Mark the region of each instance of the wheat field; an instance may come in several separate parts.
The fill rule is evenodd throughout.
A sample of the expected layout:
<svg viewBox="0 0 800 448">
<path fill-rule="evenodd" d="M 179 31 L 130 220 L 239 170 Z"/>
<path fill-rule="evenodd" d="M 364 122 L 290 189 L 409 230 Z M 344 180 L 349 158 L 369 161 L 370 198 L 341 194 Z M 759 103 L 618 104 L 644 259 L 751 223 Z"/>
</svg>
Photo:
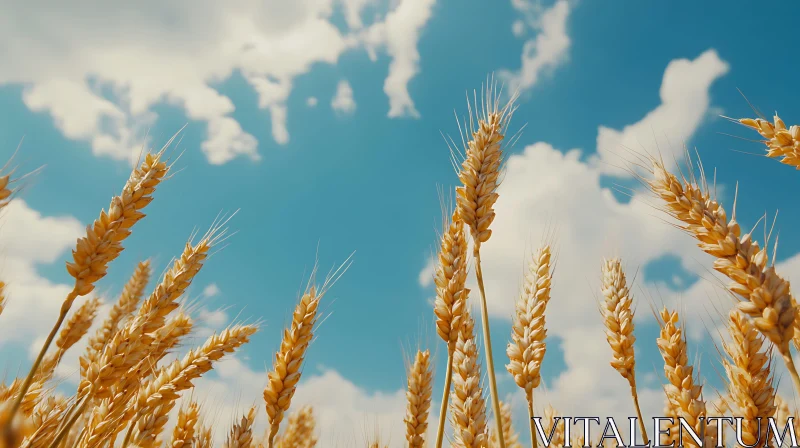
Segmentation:
<svg viewBox="0 0 800 448">
<path fill-rule="evenodd" d="M 259 402 L 226 427 L 209 418 L 203 403 L 192 398 L 196 380 L 214 369 L 217 362 L 237 351 L 259 330 L 260 321 L 235 323 L 173 361 L 170 356 L 195 329 L 191 309 L 184 306 L 183 297 L 211 254 L 229 236 L 229 216 L 218 218 L 204 234 L 192 235 L 161 278 L 154 278 L 150 260 L 141 260 L 103 322 L 89 335 L 101 302 L 93 293 L 113 262 L 126 247 L 126 241 L 174 169 L 169 142 L 160 150 L 143 154 L 124 186 L 76 243 L 66 269 L 74 284 L 28 372 L 0 384 L 0 448 L 214 447 L 212 433 L 225 433 L 224 447 L 312 448 L 320 443 L 313 406 L 291 406 L 301 380 L 307 349 L 319 333 L 320 305 L 340 275 L 346 275 L 347 262 L 319 282 L 314 272 L 300 295 L 276 351 Z M 447 360 L 443 391 L 434 391 L 433 353 L 438 347 L 422 348 L 411 356 L 407 372 L 406 444 L 410 447 L 519 448 L 525 432 L 534 448 L 546 442 L 535 435 L 534 417 L 541 418 L 551 446 L 601 446 L 606 441 L 566 435 L 557 402 L 543 406 L 536 399 L 542 383 L 542 365 L 547 347 L 547 318 L 552 284 L 568 273 L 556 272 L 557 244 L 550 239 L 531 253 L 516 302 L 511 335 L 491 333 L 481 254 L 481 246 L 491 238 L 515 97 L 505 102 L 503 92 L 490 81 L 468 106 L 468 119 L 458 125 L 464 131 L 464 147 L 450 146 L 461 185 L 455 186 L 455 206 L 445 209 L 435 266 L 436 297 L 431 314 Z M 683 419 L 703 437 L 702 446 L 717 445 L 716 432 L 703 427 L 703 418 L 718 415 L 743 416 L 742 442 L 763 446 L 767 428 L 754 422 L 759 418 L 775 417 L 781 423 L 798 412 L 790 406 L 796 397 L 778 396 L 774 362 L 784 362 L 797 395 L 800 381 L 792 356 L 800 347 L 800 320 L 789 282 L 777 272 L 766 240 L 760 244 L 752 233 L 743 233 L 732 205 L 730 215 L 719 203 L 700 160 L 687 155 L 684 171 L 670 171 L 659 155 L 635 153 L 628 165 L 651 195 L 660 212 L 713 258 L 714 269 L 728 278 L 732 307 L 720 312 L 730 334 L 719 353 L 727 383 L 723 394 L 717 401 L 704 392 L 704 379 L 693 364 L 680 309 L 653 309 L 661 328 L 656 343 L 664 364 L 664 416 Z M 625 264 L 619 257 L 597 260 L 601 281 L 597 320 L 603 324 L 611 353 L 609 364 L 628 384 L 644 440 L 649 440 L 637 391 L 634 315 L 638 307 Z M 800 170 L 800 126 L 788 126 L 776 115 L 772 122 L 762 118 L 734 120 L 761 135 L 767 156 Z M 530 427 L 513 428 L 511 407 L 498 397 L 495 363 L 504 367 L 525 396 Z M 80 352 L 80 381 L 71 396 L 56 390 L 53 373 L 69 349 Z M 0 180 L 0 209 L 14 200 L 23 179 L 7 166 Z M 491 352 L 491 338 L 508 340 L 506 355 Z M 13 277 L 0 282 L 0 326 L 5 298 L 2 289 Z M 266 432 L 254 431 L 256 419 L 265 419 Z M 432 414 L 433 397 L 442 397 L 437 415 Z M 662 443 L 677 442 L 678 426 Z M 478 291 L 467 289 L 468 279 L 474 276 Z M 371 440 L 369 447 L 383 447 L 381 440 Z"/>
</svg>

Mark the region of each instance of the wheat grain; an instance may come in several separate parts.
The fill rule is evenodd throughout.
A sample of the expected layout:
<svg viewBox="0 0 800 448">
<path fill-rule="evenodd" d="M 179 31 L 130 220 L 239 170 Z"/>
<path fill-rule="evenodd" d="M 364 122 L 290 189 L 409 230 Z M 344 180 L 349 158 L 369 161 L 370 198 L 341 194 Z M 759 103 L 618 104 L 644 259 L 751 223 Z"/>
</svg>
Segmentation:
<svg viewBox="0 0 800 448">
<path fill-rule="evenodd" d="M 741 436 L 745 445 L 752 446 L 760 442 L 760 447 L 765 445 L 768 426 L 764 422 L 775 413 L 775 391 L 773 387 L 769 364 L 770 354 L 768 349 L 762 351 L 763 339 L 749 321 L 737 310 L 732 310 L 729 315 L 728 329 L 733 341 L 724 344 L 724 348 L 729 357 L 724 363 L 729 382 L 729 395 L 740 411 L 737 416 L 743 417 Z"/>
<path fill-rule="evenodd" d="M 407 408 L 405 420 L 406 430 L 406 439 L 410 448 L 422 448 L 425 444 L 425 436 L 428 424 L 427 420 L 431 404 L 432 381 L 433 376 L 430 364 L 430 352 L 426 350 L 417 352 L 414 362 L 408 373 L 406 397 L 407 401 Z"/>
<path fill-rule="evenodd" d="M 488 441 L 486 422 L 486 407 L 482 392 L 480 367 L 474 332 L 474 321 L 465 307 L 462 317 L 462 327 L 453 357 L 453 388 L 450 401 L 451 416 L 454 435 L 454 445 L 460 448 L 486 448 Z"/>
<path fill-rule="evenodd" d="M 118 330 L 123 321 L 135 311 L 142 296 L 151 275 L 150 260 L 145 260 L 138 264 L 133 274 L 123 289 L 119 299 L 112 307 L 107 318 L 102 325 L 89 340 L 85 355 L 80 358 L 82 377 L 90 364 L 97 361 L 103 350 L 108 342 Z"/>
<path fill-rule="evenodd" d="M 669 412 L 673 413 L 678 417 L 684 418 L 687 424 L 692 427 L 697 434 L 702 434 L 703 419 L 706 414 L 706 405 L 702 398 L 702 386 L 696 384 L 693 375 L 694 368 L 688 362 L 687 348 L 682 328 L 677 325 L 679 317 L 676 311 L 669 312 L 665 307 L 660 313 L 660 321 L 661 329 L 657 344 L 664 360 L 664 370 L 668 383 L 664 388 L 669 402 Z M 689 446 L 696 445 L 691 437 L 687 437 Z M 676 440 L 677 432 L 673 432 L 671 436 Z"/>
<path fill-rule="evenodd" d="M 619 258 L 604 260 L 602 268 L 602 292 L 604 299 L 601 309 L 606 329 L 607 340 L 612 350 L 612 360 L 610 364 L 628 381 L 645 443 L 649 441 L 640 408 L 635 378 L 635 358 L 634 345 L 635 341 L 634 328 L 634 311 L 632 307 L 632 297 L 628 288 L 626 278 Z"/>
<path fill-rule="evenodd" d="M 731 279 L 730 290 L 744 298 L 736 306 L 752 318 L 757 329 L 776 345 L 790 371 L 796 390 L 800 392 L 800 379 L 790 353 L 789 344 L 797 330 L 796 314 L 798 309 L 790 290 L 789 282 L 776 273 L 774 265 L 768 265 L 769 257 L 766 248 L 761 249 L 757 242 L 752 241 L 750 233 L 740 236 L 741 231 L 734 215 L 730 221 L 721 205 L 710 195 L 703 176 L 701 176 L 702 187 L 691 173 L 690 180 L 681 181 L 674 175 L 668 172 L 661 161 L 652 158 L 653 178 L 648 181 L 649 188 L 666 203 L 666 212 L 683 223 L 683 229 L 699 241 L 698 245 L 702 250 L 715 257 L 714 268 Z"/>
<path fill-rule="evenodd" d="M 290 327 L 284 330 L 283 340 L 279 349 L 275 356 L 273 368 L 268 377 L 268 383 L 263 392 L 267 416 L 270 426 L 268 438 L 268 447 L 273 448 L 274 439 L 277 434 L 284 415 L 288 410 L 298 382 L 301 376 L 301 369 L 307 348 L 312 339 L 318 315 L 318 306 L 323 294 L 317 292 L 316 288 L 312 286 L 304 293 L 294 311 Z"/>
<path fill-rule="evenodd" d="M 233 426 L 227 439 L 225 444 L 225 448 L 251 448 L 253 439 L 252 434 L 252 426 L 254 421 L 257 407 L 253 406 L 248 412 L 238 423 Z"/>
<path fill-rule="evenodd" d="M 800 126 L 794 125 L 787 129 L 784 122 L 776 113 L 772 123 L 763 119 L 752 119 L 748 118 L 737 120 L 742 124 L 756 130 L 761 136 L 765 138 L 763 142 L 767 147 L 767 157 L 779 159 L 781 163 L 800 169 Z"/>
</svg>

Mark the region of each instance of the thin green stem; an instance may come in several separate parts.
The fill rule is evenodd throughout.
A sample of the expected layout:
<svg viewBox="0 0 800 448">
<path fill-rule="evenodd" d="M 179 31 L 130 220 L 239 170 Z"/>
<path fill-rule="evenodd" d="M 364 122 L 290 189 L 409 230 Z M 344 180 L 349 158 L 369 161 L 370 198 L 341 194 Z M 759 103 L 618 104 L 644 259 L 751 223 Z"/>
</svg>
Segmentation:
<svg viewBox="0 0 800 448">
<path fill-rule="evenodd" d="M 488 375 L 492 402 L 496 422 L 499 445 L 499 448 L 505 448 L 505 443 L 503 435 L 503 431 L 502 418 L 500 410 L 500 404 L 497 390 L 493 359 L 488 316 L 488 311 L 485 290 L 481 267 L 479 244 L 476 239 L 474 252 L 476 275 L 480 292 L 481 302 L 481 315 L 485 350 L 486 354 Z"/>
</svg>

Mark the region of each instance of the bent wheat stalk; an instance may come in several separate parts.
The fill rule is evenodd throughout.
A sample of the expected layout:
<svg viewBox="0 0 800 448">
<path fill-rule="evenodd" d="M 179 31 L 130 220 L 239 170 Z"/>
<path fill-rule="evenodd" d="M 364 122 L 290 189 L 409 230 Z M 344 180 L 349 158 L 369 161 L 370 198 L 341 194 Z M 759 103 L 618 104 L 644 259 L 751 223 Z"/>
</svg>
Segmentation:
<svg viewBox="0 0 800 448">
<path fill-rule="evenodd" d="M 502 434 L 502 419 L 495 375 L 484 281 L 482 273 L 480 251 L 481 244 L 489 240 L 491 233 L 490 227 L 495 215 L 493 207 L 498 197 L 497 190 L 503 157 L 503 152 L 501 146 L 507 126 L 512 114 L 513 98 L 502 110 L 499 106 L 499 93 L 493 83 L 485 88 L 481 111 L 476 111 L 477 129 L 470 129 L 472 135 L 465 149 L 466 154 L 458 176 L 463 186 L 457 187 L 457 211 L 459 219 L 470 228 L 473 244 L 473 256 L 475 260 L 475 270 L 480 293 L 481 318 L 489 383 L 500 447 L 505 448 L 505 444 Z"/>
<path fill-rule="evenodd" d="M 612 350 L 612 360 L 610 364 L 629 382 L 632 396 L 645 443 L 649 441 L 640 408 L 635 378 L 634 327 L 634 311 L 632 307 L 632 299 L 619 258 L 609 260 L 604 260 L 602 268 L 602 292 L 604 299 L 601 310 L 606 328 L 607 340 Z"/>
<path fill-rule="evenodd" d="M 153 199 L 152 195 L 158 185 L 165 177 L 170 167 L 161 158 L 165 150 L 171 144 L 172 138 L 162 150 L 154 154 L 148 153 L 139 167 L 132 172 L 121 194 L 112 199 L 108 212 L 102 211 L 92 225 L 88 226 L 86 236 L 79 239 L 73 253 L 73 262 L 67 262 L 67 271 L 75 280 L 73 288 L 62 304 L 58 318 L 35 360 L 18 396 L 11 408 L 10 413 L 12 417 L 18 409 L 24 396 L 31 384 L 48 349 L 76 298 L 90 293 L 94 288 L 95 283 L 106 275 L 108 264 L 117 257 L 123 249 L 122 242 L 130 235 L 132 226 L 145 216 L 142 211 Z"/>
</svg>

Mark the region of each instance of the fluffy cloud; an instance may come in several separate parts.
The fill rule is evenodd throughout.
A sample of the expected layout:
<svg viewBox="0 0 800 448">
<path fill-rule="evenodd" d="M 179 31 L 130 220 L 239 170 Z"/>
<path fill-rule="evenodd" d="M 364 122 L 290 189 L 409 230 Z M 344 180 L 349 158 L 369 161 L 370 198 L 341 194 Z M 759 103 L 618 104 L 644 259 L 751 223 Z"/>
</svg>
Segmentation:
<svg viewBox="0 0 800 448">
<path fill-rule="evenodd" d="M 0 0 L 0 6 L 11 13 L 0 18 L 0 38 L 16 44 L 0 49 L 0 57 L 10 63 L 0 76 L 0 84 L 24 84 L 23 102 L 32 110 L 49 113 L 65 137 L 88 142 L 95 154 L 129 161 L 141 146 L 144 133 L 156 118 L 153 107 L 161 102 L 180 108 L 190 120 L 204 122 L 206 134 L 202 149 L 210 163 L 223 164 L 238 156 L 259 160 L 258 142 L 231 116 L 236 107 L 216 86 L 238 71 L 259 95 L 259 106 L 270 113 L 273 140 L 282 144 L 289 141 L 286 103 L 295 79 L 318 63 L 335 64 L 343 51 L 366 46 L 373 52 L 384 47 L 392 59 L 385 90 L 390 99 L 390 117 L 416 114 L 406 85 L 419 70 L 417 46 L 421 30 L 430 16 L 434 0 L 402 0 L 382 21 L 379 17 L 364 31 L 361 19 L 363 10 L 372 4 L 372 0 L 347 0 L 343 2 L 349 30 L 342 31 L 331 22 L 337 0 L 304 0 L 288 3 L 276 0 L 265 2 L 250 0 L 232 5 L 212 1 L 138 4 L 121 9 L 96 1 L 83 2 L 79 7 L 66 9 L 45 0 L 24 3 Z"/>
<path fill-rule="evenodd" d="M 598 130 L 596 161 L 603 172 L 616 175 L 626 174 L 622 167 L 626 148 L 638 151 L 645 150 L 653 152 L 655 148 L 654 136 L 666 136 L 675 144 L 666 146 L 667 150 L 682 152 L 682 145 L 688 141 L 708 114 L 710 104 L 709 89 L 716 80 L 727 73 L 729 69 L 728 64 L 720 58 L 715 50 L 711 49 L 706 51 L 693 60 L 685 59 L 677 59 L 670 62 L 665 70 L 660 90 L 661 104 L 643 117 L 640 121 L 624 127 L 621 132 L 601 125 Z M 672 154 L 664 154 L 665 162 L 673 162 Z M 674 154 L 679 160 L 681 154 Z"/>
<path fill-rule="evenodd" d="M 345 80 L 341 80 L 338 85 L 336 92 L 331 102 L 331 106 L 335 111 L 347 114 L 351 114 L 355 112 L 356 106 L 353 96 L 353 91 L 351 85 Z"/>
<path fill-rule="evenodd" d="M 567 23 L 571 5 L 567 0 L 559 0 L 548 9 L 543 9 L 539 4 L 522 0 L 512 0 L 512 4 L 523 16 L 525 20 L 519 20 L 514 22 L 512 29 L 515 36 L 519 37 L 523 36 L 528 28 L 536 32 L 536 36 L 525 41 L 521 58 L 521 67 L 515 71 L 503 70 L 499 72 L 501 78 L 507 83 L 509 91 L 526 91 L 534 86 L 543 72 L 554 69 L 566 61 L 571 41 L 567 31 Z"/>
</svg>

